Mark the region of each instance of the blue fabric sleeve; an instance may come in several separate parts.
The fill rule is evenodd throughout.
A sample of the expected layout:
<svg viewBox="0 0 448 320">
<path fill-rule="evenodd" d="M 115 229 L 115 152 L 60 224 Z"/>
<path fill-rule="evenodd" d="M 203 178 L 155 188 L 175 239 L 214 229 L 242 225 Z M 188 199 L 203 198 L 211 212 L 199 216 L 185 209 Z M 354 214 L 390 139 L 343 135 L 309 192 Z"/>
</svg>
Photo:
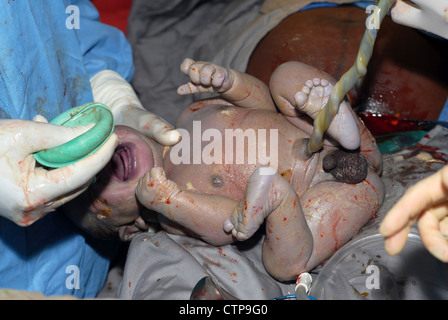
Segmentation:
<svg viewBox="0 0 448 320">
<path fill-rule="evenodd" d="M 81 298 L 95 298 L 105 283 L 110 263 L 118 248 L 118 240 L 101 240 L 95 239 L 79 229 L 61 212 L 52 212 L 45 217 L 28 227 L 21 227 L 6 219 L 0 217 L 0 288 L 9 288 L 19 290 L 36 291 L 48 295 L 71 295 Z"/>
<path fill-rule="evenodd" d="M 1 6 L 0 15 L 0 118 L 6 118 L 31 120 L 35 115 L 39 114 L 50 120 L 68 109 L 93 101 L 91 87 L 76 33 L 71 29 L 66 27 L 66 22 L 69 16 L 66 12 L 66 8 L 71 4 L 68 0 L 53 1 L 43 0 L 23 0 L 19 1 L 11 1 Z"/>
<path fill-rule="evenodd" d="M 118 72 L 129 81 L 133 73 L 133 68 L 131 48 L 123 34 L 117 29 L 101 24 L 98 19 L 98 13 L 90 1 L 48 0 L 22 0 L 3 2 L 0 12 L 0 119 L 25 119 L 30 120 L 39 113 L 49 120 L 69 109 L 93 101 L 89 78 L 101 70 L 110 69 Z M 115 249 L 115 243 L 93 239 L 74 226 L 59 210 L 48 215 L 27 228 L 18 226 L 5 218 L 0 217 L 0 287 L 42 292 L 47 295 L 62 294 L 72 294 L 78 297 L 95 297 L 104 284 L 108 270 L 110 261 Z M 72 4 L 78 7 L 79 13 L 79 29 L 68 28 L 66 24 L 71 15 L 65 11 Z"/>
<path fill-rule="evenodd" d="M 124 34 L 117 28 L 101 23 L 99 19 L 99 14 L 97 10 L 91 2 L 86 0 L 72 0 L 71 3 L 79 8 L 80 20 L 79 28 L 76 31 L 81 51 L 83 55 L 85 67 L 90 77 L 103 70 L 109 69 L 117 72 L 128 81 L 132 79 L 134 72 L 134 67 L 131 47 Z"/>
<path fill-rule="evenodd" d="M 310 3 L 310 4 L 306 6 L 302 9 L 300 10 L 302 11 L 310 9 L 328 7 L 336 7 L 341 5 L 342 4 L 327 2 L 313 2 L 315 3 Z M 357 1 L 349 4 L 354 5 L 362 9 L 366 9 L 367 7 L 368 6 L 374 4 L 374 1 Z"/>
</svg>

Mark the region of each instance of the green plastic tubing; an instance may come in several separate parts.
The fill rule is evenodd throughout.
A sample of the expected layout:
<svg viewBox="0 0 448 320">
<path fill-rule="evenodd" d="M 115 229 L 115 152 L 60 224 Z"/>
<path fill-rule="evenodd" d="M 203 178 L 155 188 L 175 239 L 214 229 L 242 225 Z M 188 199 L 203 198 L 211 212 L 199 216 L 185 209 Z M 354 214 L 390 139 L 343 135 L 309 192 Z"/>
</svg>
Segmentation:
<svg viewBox="0 0 448 320">
<path fill-rule="evenodd" d="M 93 102 L 77 107 L 71 109 L 67 111 L 50 121 L 50 123 L 68 127 L 73 127 L 87 125 L 91 123 L 96 123 L 90 130 L 67 142 L 54 148 L 42 150 L 34 154 L 35 159 L 44 166 L 52 168 L 57 168 L 69 165 L 78 161 L 86 157 L 100 148 L 108 139 L 112 133 L 114 128 L 114 122 L 113 115 L 109 108 L 102 104 Z"/>
</svg>

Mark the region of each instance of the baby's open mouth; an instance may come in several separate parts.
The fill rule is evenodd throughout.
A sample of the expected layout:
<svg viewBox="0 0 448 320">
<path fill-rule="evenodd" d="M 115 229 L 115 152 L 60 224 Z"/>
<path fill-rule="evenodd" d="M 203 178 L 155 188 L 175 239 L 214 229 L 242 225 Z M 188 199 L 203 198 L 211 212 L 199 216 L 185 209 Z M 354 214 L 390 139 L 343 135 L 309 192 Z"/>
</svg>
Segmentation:
<svg viewBox="0 0 448 320">
<path fill-rule="evenodd" d="M 109 164 L 109 167 L 113 175 L 117 178 L 122 181 L 126 181 L 133 177 L 136 165 L 134 153 L 134 146 L 131 144 L 122 144 L 117 147 L 111 160 Z"/>
</svg>

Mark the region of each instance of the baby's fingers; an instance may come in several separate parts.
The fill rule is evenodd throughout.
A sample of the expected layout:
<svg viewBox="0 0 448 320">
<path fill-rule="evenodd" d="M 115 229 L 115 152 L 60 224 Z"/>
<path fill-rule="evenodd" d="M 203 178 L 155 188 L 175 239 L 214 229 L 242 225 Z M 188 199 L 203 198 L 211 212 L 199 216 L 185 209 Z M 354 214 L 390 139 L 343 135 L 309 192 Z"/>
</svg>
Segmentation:
<svg viewBox="0 0 448 320">
<path fill-rule="evenodd" d="M 189 72 L 189 70 L 192 64 L 196 62 L 192 59 L 188 58 L 185 59 L 184 59 L 180 66 L 180 68 L 181 72 L 188 76 Z"/>
<path fill-rule="evenodd" d="M 195 93 L 199 93 L 214 92 L 214 91 L 213 87 L 206 87 L 201 85 L 197 85 L 191 82 L 189 82 L 185 84 L 178 87 L 177 92 L 180 95 L 186 95 Z"/>
</svg>

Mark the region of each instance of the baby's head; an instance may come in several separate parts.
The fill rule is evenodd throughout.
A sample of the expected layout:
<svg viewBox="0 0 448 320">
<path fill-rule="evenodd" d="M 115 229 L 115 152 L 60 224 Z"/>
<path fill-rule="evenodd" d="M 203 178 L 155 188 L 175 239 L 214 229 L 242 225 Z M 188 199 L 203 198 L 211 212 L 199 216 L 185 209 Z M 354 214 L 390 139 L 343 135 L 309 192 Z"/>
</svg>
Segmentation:
<svg viewBox="0 0 448 320">
<path fill-rule="evenodd" d="M 122 240 L 129 240 L 137 233 L 148 228 L 148 223 L 155 222 L 155 213 L 150 211 L 139 203 L 135 195 L 135 190 L 140 178 L 154 166 L 162 166 L 162 147 L 158 143 L 135 130 L 126 126 L 116 126 L 114 132 L 118 135 L 119 143 L 111 160 L 101 172 L 97 175 L 96 179 L 84 193 L 64 206 L 64 212 L 76 225 L 93 235 L 100 238 L 110 238 L 119 235 Z"/>
</svg>

